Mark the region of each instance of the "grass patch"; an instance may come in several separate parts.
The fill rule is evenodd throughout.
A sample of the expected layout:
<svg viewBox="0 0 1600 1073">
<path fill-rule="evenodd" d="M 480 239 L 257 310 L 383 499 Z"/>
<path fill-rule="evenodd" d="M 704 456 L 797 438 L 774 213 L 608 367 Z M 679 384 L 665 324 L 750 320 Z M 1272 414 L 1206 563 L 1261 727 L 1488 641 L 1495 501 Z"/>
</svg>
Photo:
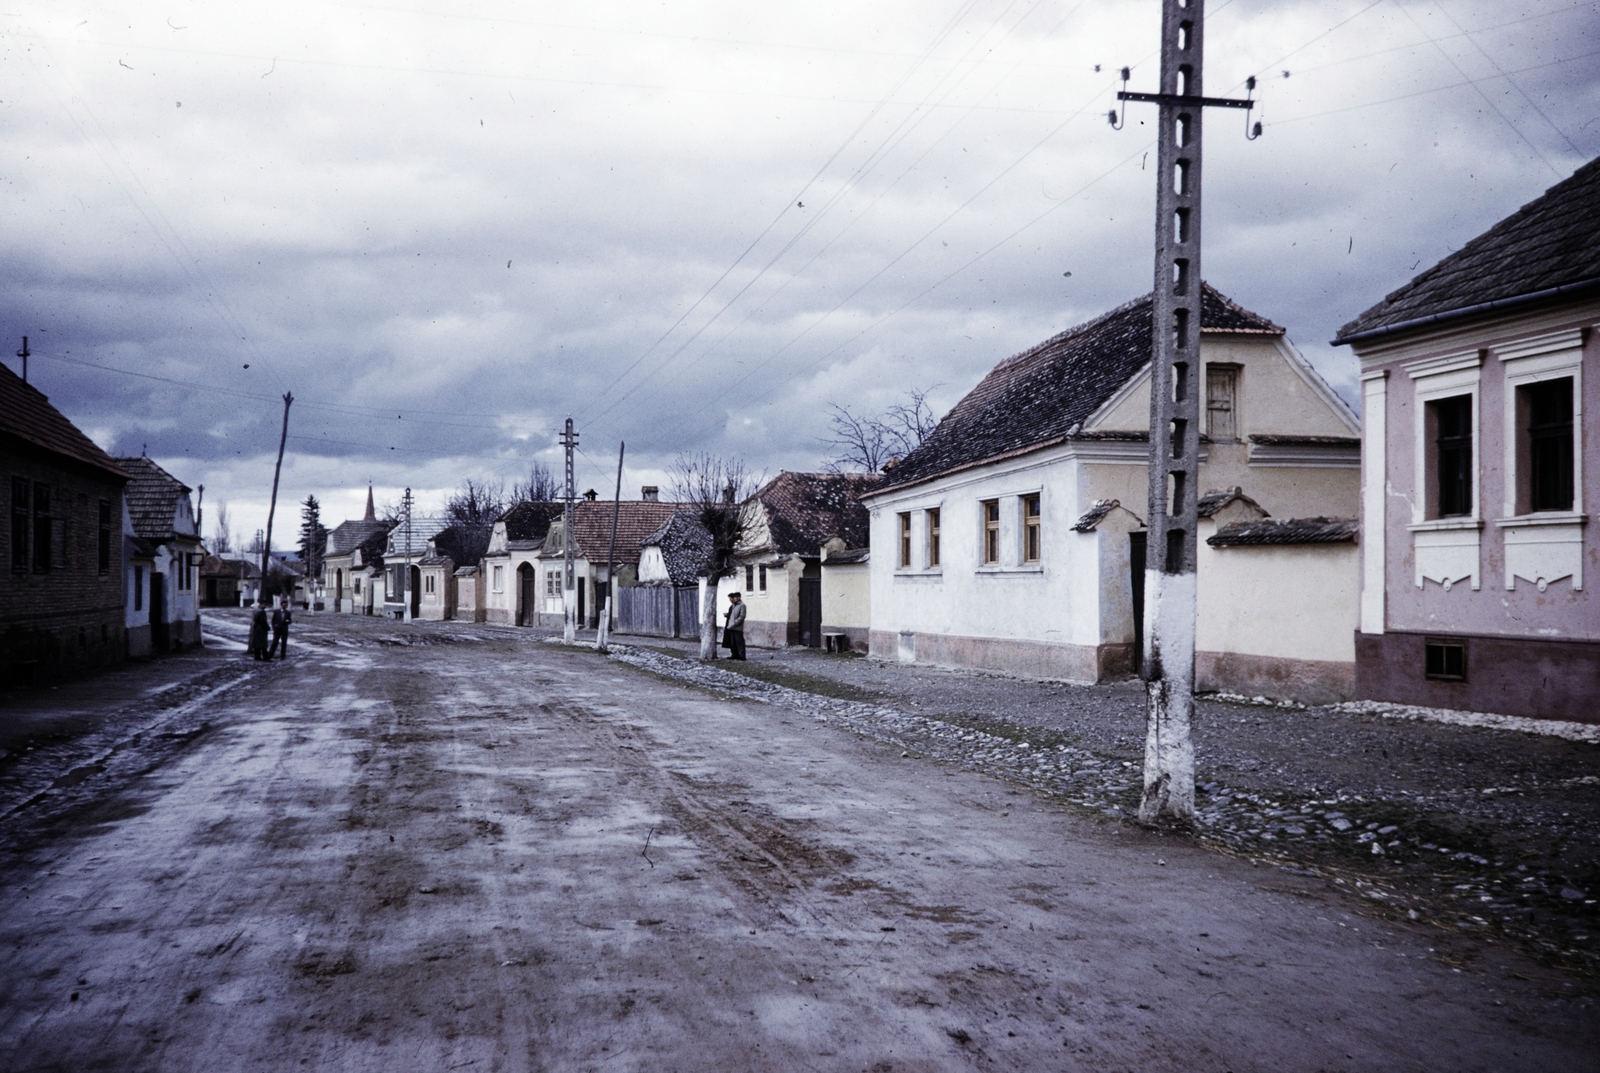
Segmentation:
<svg viewBox="0 0 1600 1073">
<path fill-rule="evenodd" d="M 769 664 L 751 663 L 729 660 L 719 660 L 713 665 L 717 668 L 771 684 L 818 695 L 857 703 L 878 704 L 891 699 L 888 695 L 863 689 L 822 676 L 773 667 Z"/>
</svg>

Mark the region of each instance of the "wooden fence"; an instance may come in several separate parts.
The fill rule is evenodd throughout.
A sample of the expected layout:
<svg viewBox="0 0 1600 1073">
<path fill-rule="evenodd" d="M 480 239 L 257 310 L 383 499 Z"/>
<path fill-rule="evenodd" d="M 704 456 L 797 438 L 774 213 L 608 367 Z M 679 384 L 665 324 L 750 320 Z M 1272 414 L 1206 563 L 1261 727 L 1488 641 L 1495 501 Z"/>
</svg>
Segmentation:
<svg viewBox="0 0 1600 1073">
<path fill-rule="evenodd" d="M 617 620 L 616 633 L 675 638 L 699 639 L 699 608 L 698 587 L 637 586 L 617 589 Z"/>
</svg>

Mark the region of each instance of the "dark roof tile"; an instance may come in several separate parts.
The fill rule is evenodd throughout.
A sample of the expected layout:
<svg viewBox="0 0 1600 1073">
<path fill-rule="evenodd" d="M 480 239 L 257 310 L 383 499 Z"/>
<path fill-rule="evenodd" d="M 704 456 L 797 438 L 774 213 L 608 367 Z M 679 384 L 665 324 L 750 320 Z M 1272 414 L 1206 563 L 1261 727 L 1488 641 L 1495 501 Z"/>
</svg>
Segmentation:
<svg viewBox="0 0 1600 1073">
<path fill-rule="evenodd" d="M 186 502 L 190 489 L 147 456 L 115 459 L 117 466 L 131 477 L 125 488 L 125 502 L 134 531 L 138 536 L 157 541 L 171 540 L 174 536 L 174 524 L 180 499 Z"/>
<path fill-rule="evenodd" d="M 1427 318 L 1437 318 L 1485 304 L 1600 280 L 1600 158 L 1581 166 L 1575 173 L 1384 298 L 1340 329 L 1336 343 L 1351 342 L 1353 337 Z"/>
<path fill-rule="evenodd" d="M 1298 519 L 1266 519 L 1250 522 L 1238 522 L 1223 527 L 1207 541 L 1208 545 L 1220 547 L 1270 545 L 1290 545 L 1355 542 L 1359 531 L 1358 519 L 1314 517 Z"/>
<path fill-rule="evenodd" d="M 770 549 L 780 554 L 818 556 L 823 543 L 836 537 L 842 539 L 847 547 L 867 547 L 870 543 L 870 513 L 859 499 L 885 481 L 883 475 L 863 473 L 818 473 L 783 471 L 752 497 L 763 506 L 771 542 Z"/>
<path fill-rule="evenodd" d="M 44 395 L 7 367 L 0 365 L 0 433 L 14 437 L 34 446 L 100 470 L 115 479 L 125 479 L 128 475 L 99 447 L 50 404 Z"/>
<path fill-rule="evenodd" d="M 940 423 L 922 444 L 886 472 L 885 488 L 934 477 L 949 471 L 1033 449 L 1065 439 L 1152 359 L 1152 298 L 1148 294 L 999 363 Z M 1202 328 L 1204 332 L 1282 335 L 1283 328 L 1242 308 L 1206 283 L 1202 288 Z M 1116 433 L 1114 438 L 1146 439 L 1145 432 Z"/>
<path fill-rule="evenodd" d="M 679 510 L 661 526 L 641 542 L 642 547 L 659 546 L 672 584 L 679 586 L 693 584 L 698 578 L 709 574 L 713 556 L 713 541 L 710 533 L 693 510 Z"/>
</svg>

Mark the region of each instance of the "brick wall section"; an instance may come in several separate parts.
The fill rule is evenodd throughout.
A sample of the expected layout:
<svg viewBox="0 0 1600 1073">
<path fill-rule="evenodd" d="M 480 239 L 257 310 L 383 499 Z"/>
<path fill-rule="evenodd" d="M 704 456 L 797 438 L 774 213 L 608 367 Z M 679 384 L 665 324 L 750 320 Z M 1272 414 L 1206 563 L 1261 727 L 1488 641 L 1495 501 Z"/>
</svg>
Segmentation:
<svg viewBox="0 0 1600 1073">
<path fill-rule="evenodd" d="M 59 456 L 0 435 L 0 634 L 0 688 L 60 679 L 88 668 L 115 664 L 125 658 L 124 599 L 122 580 L 122 481 L 86 465 L 67 463 Z M 51 569 L 46 573 L 12 571 L 12 512 L 13 478 L 45 483 L 51 493 Z M 98 569 L 99 505 L 103 500 L 111 505 L 111 553 L 108 573 L 102 576 Z"/>
</svg>

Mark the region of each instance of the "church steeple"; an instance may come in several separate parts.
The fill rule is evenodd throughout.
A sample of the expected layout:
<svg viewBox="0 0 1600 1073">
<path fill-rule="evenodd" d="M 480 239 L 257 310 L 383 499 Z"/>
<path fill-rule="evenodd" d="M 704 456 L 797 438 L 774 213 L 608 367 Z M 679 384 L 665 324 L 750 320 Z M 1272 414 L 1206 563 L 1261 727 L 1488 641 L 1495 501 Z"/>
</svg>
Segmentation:
<svg viewBox="0 0 1600 1073">
<path fill-rule="evenodd" d="M 370 522 L 375 521 L 375 507 L 372 487 L 369 483 L 369 486 L 364 517 L 364 521 Z"/>
</svg>

